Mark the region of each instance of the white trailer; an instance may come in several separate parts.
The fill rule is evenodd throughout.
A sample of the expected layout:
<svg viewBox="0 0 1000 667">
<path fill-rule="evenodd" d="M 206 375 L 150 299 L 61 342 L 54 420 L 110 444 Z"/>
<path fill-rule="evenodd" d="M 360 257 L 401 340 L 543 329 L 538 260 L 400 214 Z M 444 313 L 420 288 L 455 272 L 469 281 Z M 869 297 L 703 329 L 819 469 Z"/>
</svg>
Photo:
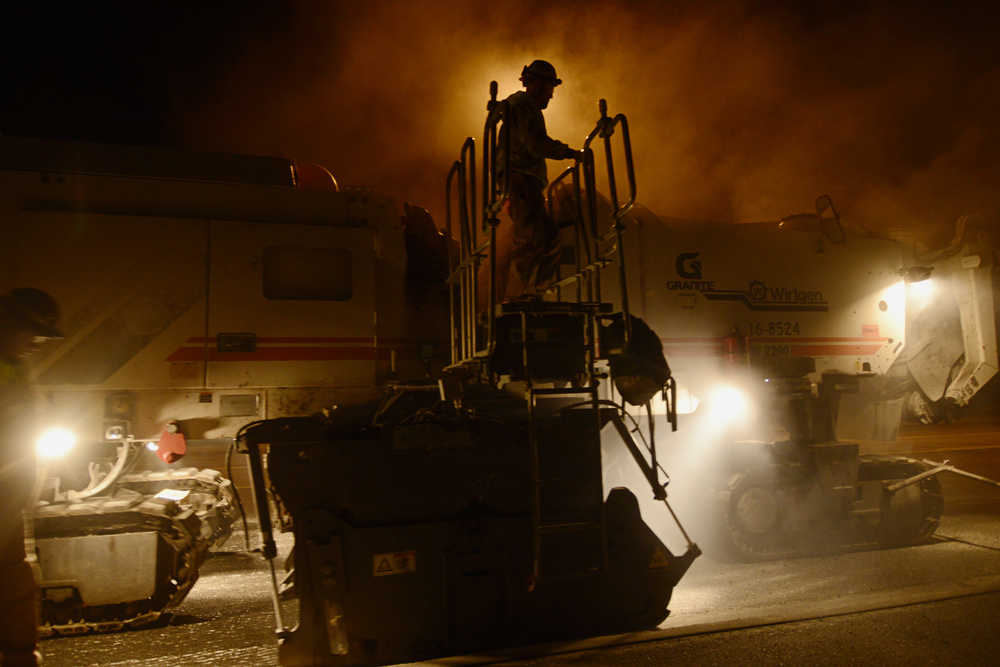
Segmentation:
<svg viewBox="0 0 1000 667">
<path fill-rule="evenodd" d="M 437 340 L 438 319 L 405 303 L 404 211 L 392 200 L 366 191 L 338 191 L 332 178 L 311 189 L 303 188 L 303 174 L 318 170 L 283 159 L 183 153 L 170 150 L 59 143 L 0 138 L 0 200 L 5 229 L 0 281 L 6 288 L 33 285 L 54 295 L 62 307 L 65 340 L 49 342 L 34 362 L 33 377 L 46 405 L 46 418 L 71 429 L 87 441 L 121 433 L 156 439 L 168 422 L 178 422 L 190 443 L 227 443 L 238 428 L 251 420 L 316 411 L 332 404 L 368 399 L 386 379 L 424 375 Z"/>
<path fill-rule="evenodd" d="M 660 218 L 637 205 L 628 217 L 625 238 L 631 312 L 644 319 L 659 335 L 680 389 L 680 411 L 690 413 L 719 396 L 716 390 L 738 381 L 738 370 L 792 357 L 809 357 L 815 361 L 814 383 L 831 376 L 851 378 L 852 388 L 841 395 L 836 430 L 840 438 L 894 439 L 904 407 L 925 420 L 933 420 L 967 404 L 998 372 L 996 247 L 983 231 L 959 219 L 953 241 L 941 250 L 922 253 L 902 243 L 857 228 L 843 227 L 826 197 L 821 197 L 821 214 L 800 214 L 772 222 L 735 224 Z M 615 272 L 605 271 L 603 296 L 614 298 L 619 293 Z"/>
</svg>

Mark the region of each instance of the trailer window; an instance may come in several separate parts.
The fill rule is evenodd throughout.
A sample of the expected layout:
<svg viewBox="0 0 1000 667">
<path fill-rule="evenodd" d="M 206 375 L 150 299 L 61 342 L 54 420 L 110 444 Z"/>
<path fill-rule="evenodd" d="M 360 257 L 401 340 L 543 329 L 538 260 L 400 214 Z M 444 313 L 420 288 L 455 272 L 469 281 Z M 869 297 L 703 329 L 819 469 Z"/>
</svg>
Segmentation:
<svg viewBox="0 0 1000 667">
<path fill-rule="evenodd" d="M 262 284 L 264 296 L 269 299 L 292 299 L 348 301 L 352 295 L 351 252 L 342 248 L 311 248 L 288 246 L 272 246 L 264 249 Z"/>
</svg>

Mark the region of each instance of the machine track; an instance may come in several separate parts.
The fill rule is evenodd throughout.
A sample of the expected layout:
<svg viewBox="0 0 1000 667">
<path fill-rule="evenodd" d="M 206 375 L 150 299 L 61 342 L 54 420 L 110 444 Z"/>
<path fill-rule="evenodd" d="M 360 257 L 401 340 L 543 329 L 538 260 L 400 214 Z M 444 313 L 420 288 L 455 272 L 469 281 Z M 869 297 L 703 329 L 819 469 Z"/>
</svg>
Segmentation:
<svg viewBox="0 0 1000 667">
<path fill-rule="evenodd" d="M 893 494 L 883 496 L 882 519 L 878 526 L 875 537 L 882 546 L 888 547 L 905 546 L 926 541 L 936 532 L 944 507 L 944 502 L 941 484 L 937 477 L 928 477 Z M 929 465 L 904 457 L 867 455 L 859 457 L 859 482 L 874 480 L 893 481 L 909 478 L 928 469 Z"/>
<path fill-rule="evenodd" d="M 723 537 L 727 550 L 740 559 L 749 561 L 768 560 L 797 555 L 801 550 L 796 544 L 796 536 L 789 526 L 790 510 L 799 492 L 796 486 L 782 479 L 782 466 L 775 465 L 750 469 L 738 472 L 731 476 L 725 488 L 718 492 L 717 501 L 721 507 Z"/>
<path fill-rule="evenodd" d="M 111 495 L 88 498 L 82 502 L 41 505 L 35 511 L 35 540 L 43 574 L 40 636 L 81 634 L 91 632 L 112 632 L 151 624 L 183 600 L 198 578 L 198 570 L 210 548 L 227 539 L 235 516 L 231 482 L 215 470 L 182 469 L 121 475 Z M 93 548 L 98 553 L 112 553 L 138 543 L 156 546 L 141 552 L 136 568 L 156 574 L 153 582 L 140 582 L 139 588 L 149 593 L 133 599 L 108 599 L 120 572 L 110 571 L 97 559 L 72 557 Z"/>
<path fill-rule="evenodd" d="M 919 544 L 930 538 L 937 529 L 944 505 L 940 481 L 935 477 L 925 478 L 892 494 L 883 490 L 877 517 L 863 518 L 852 513 L 850 508 L 816 500 L 824 495 L 817 492 L 805 471 L 794 463 L 777 463 L 734 472 L 716 497 L 723 519 L 722 540 L 727 551 L 740 560 L 754 561 L 793 557 L 853 548 L 877 546 L 887 548 Z M 926 464 L 904 457 L 882 456 L 860 456 L 858 463 L 858 484 L 877 482 L 884 484 L 909 478 L 928 469 Z"/>
</svg>

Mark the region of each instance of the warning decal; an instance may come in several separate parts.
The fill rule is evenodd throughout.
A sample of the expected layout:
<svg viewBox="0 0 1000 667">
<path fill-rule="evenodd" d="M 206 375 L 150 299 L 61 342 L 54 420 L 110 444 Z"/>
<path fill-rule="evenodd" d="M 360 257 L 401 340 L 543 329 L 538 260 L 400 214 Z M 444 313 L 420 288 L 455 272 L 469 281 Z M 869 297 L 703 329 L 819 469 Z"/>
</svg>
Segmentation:
<svg viewBox="0 0 1000 667">
<path fill-rule="evenodd" d="M 384 576 L 409 573 L 416 571 L 416 552 L 412 550 L 393 553 L 377 554 L 373 555 L 373 576 Z"/>
<path fill-rule="evenodd" d="M 665 548 L 661 546 L 657 546 L 652 555 L 647 569 L 664 569 L 669 568 L 670 564 L 669 556 Z"/>
</svg>

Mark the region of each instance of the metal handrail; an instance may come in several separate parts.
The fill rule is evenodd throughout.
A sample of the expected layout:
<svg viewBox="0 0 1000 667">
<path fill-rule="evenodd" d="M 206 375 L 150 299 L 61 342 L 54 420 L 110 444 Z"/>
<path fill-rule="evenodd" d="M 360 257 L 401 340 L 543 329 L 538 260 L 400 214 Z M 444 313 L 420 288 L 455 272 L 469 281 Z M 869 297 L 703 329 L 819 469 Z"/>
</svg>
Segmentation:
<svg viewBox="0 0 1000 667">
<path fill-rule="evenodd" d="M 637 191 L 634 170 L 634 163 L 627 120 L 623 113 L 610 118 L 607 113 L 607 101 L 602 98 L 599 102 L 600 117 L 594 128 L 588 135 L 584 143 L 584 151 L 590 150 L 590 145 L 598 136 L 603 139 L 614 223 L 613 228 L 616 238 L 625 340 L 626 346 L 631 338 L 631 321 L 627 285 L 627 277 L 625 265 L 625 254 L 622 235 L 625 227 L 623 219 L 635 203 Z M 624 204 L 619 203 L 617 180 L 615 174 L 611 138 L 620 124 L 624 149 L 627 179 L 629 186 L 629 197 Z M 595 243 L 599 241 L 596 228 L 596 211 L 592 211 L 592 231 L 595 237 Z M 598 299 L 600 294 L 598 285 Z"/>
<path fill-rule="evenodd" d="M 554 220 L 553 201 L 553 192 L 558 185 L 569 176 L 573 176 L 574 182 L 577 180 L 577 164 L 575 161 L 574 164 L 566 169 L 558 176 L 550 182 L 546 190 L 545 199 L 548 216 L 550 220 Z M 557 264 L 556 273 L 556 281 L 553 287 L 556 292 L 556 297 L 557 301 L 561 300 L 561 286 L 573 281 L 564 282 L 562 278 L 559 266 Z M 579 220 L 577 216 L 573 218 L 574 227 L 577 232 L 577 246 L 580 246 L 579 231 Z M 580 267 L 581 261 L 580 254 L 577 250 L 576 254 L 577 274 L 580 274 Z M 576 280 L 577 290 L 577 302 L 581 301 L 582 294 L 578 280 Z"/>
<path fill-rule="evenodd" d="M 477 346 L 475 321 L 476 307 L 475 299 L 478 292 L 478 270 L 481 256 L 476 252 L 477 241 L 476 230 L 475 157 L 475 140 L 468 136 L 460 151 L 462 185 L 459 198 L 462 211 L 464 246 L 463 270 L 465 277 L 463 283 L 467 289 L 463 290 L 465 319 L 463 328 L 467 345 L 463 358 L 467 357 L 475 351 Z"/>
<path fill-rule="evenodd" d="M 625 114 L 608 117 L 606 100 L 601 99 L 599 103 L 600 117 L 594 128 L 587 136 L 575 164 L 565 170 L 548 186 L 547 193 L 550 217 L 552 212 L 551 200 L 554 188 L 572 175 L 577 227 L 577 273 L 565 279 L 558 279 L 553 288 L 560 294 L 563 285 L 576 281 L 578 302 L 582 297 L 579 281 L 586 278 L 588 300 L 601 301 L 601 286 L 600 271 L 594 268 L 604 265 L 599 253 L 600 243 L 614 236 L 616 243 L 626 344 L 631 338 L 631 323 L 622 235 L 625 228 L 623 219 L 634 205 L 637 191 L 628 122 Z M 603 140 L 614 224 L 606 233 L 599 232 L 597 218 L 596 173 L 591 145 L 597 137 Z M 620 125 L 623 144 L 629 195 L 625 203 L 619 202 L 611 138 Z M 586 264 L 578 249 L 582 244 L 586 252 Z"/>
<path fill-rule="evenodd" d="M 450 311 L 452 363 L 458 362 L 458 357 L 465 357 L 468 351 L 467 328 L 466 323 L 468 319 L 468 262 L 469 248 L 467 211 L 465 191 L 466 186 L 465 167 L 461 161 L 455 161 L 448 173 L 446 181 L 446 230 L 449 238 L 454 238 L 452 224 L 453 183 L 458 182 L 459 242 L 459 255 L 457 265 L 449 252 Z M 460 326 L 456 326 L 455 317 L 457 304 L 460 309 Z M 456 303 L 456 286 L 461 304 Z M 460 346 L 458 342 L 459 334 L 461 338 Z"/>
<path fill-rule="evenodd" d="M 600 281 L 598 268 L 603 267 L 603 263 L 599 258 L 595 259 L 597 251 L 596 202 L 596 188 L 594 184 L 593 153 L 589 147 L 578 153 L 574 165 L 565 169 L 560 175 L 549 184 L 546 193 L 549 214 L 552 218 L 552 196 L 555 188 L 571 175 L 573 198 L 576 210 L 574 218 L 576 235 L 576 273 L 564 279 L 560 276 L 550 289 L 556 289 L 558 295 L 562 286 L 575 281 L 577 288 L 577 302 L 583 301 L 581 280 L 586 277 L 586 300 L 589 301 L 600 300 Z M 585 260 L 578 249 L 582 247 L 586 254 Z"/>
<path fill-rule="evenodd" d="M 497 101 L 498 84 L 495 80 L 490 82 L 490 99 L 487 105 L 487 116 L 484 127 L 483 172 L 484 183 L 483 212 L 483 227 L 489 226 L 489 251 L 490 273 L 487 318 L 487 339 L 486 352 L 491 355 L 495 345 L 495 320 L 494 313 L 496 305 L 496 230 L 499 223 L 498 215 L 510 194 L 510 131 L 503 131 L 503 163 L 499 187 L 496 161 L 497 147 L 500 132 L 497 125 L 507 116 L 508 104 L 504 101 Z M 476 293 L 474 300 L 479 299 Z"/>
<path fill-rule="evenodd" d="M 460 232 L 460 256 L 457 266 L 450 260 L 452 295 L 452 363 L 491 354 L 495 344 L 495 312 L 497 295 L 496 239 L 500 213 L 510 194 L 510 133 L 499 128 L 509 109 L 505 100 L 497 100 L 498 84 L 492 80 L 483 135 L 482 208 L 478 210 L 475 192 L 475 141 L 470 136 L 462 145 L 460 159 L 453 164 L 446 183 L 447 229 L 451 236 L 452 185 L 457 176 Z M 549 211 L 551 216 L 551 194 L 555 186 L 571 177 L 575 208 L 576 254 L 576 274 L 566 279 L 559 279 L 554 287 L 560 296 L 563 285 L 576 282 L 578 303 L 585 296 L 580 281 L 586 279 L 586 301 L 601 301 L 600 269 L 607 262 L 600 255 L 600 245 L 605 236 L 598 231 L 595 162 L 591 145 L 598 137 L 603 140 L 614 222 L 606 236 L 615 235 L 626 345 L 631 337 L 631 323 L 623 242 L 624 218 L 634 205 L 637 191 L 628 122 L 625 114 L 608 117 L 606 99 L 599 100 L 600 116 L 573 165 L 562 172 L 548 187 Z M 484 255 L 488 254 L 490 268 L 486 346 L 479 350 L 476 321 L 479 308 L 479 267 Z M 620 203 L 611 140 L 617 127 L 621 128 L 629 195 L 625 202 Z M 456 286 L 460 292 L 460 324 L 455 328 Z M 479 230 L 488 231 L 488 237 L 479 243 Z M 496 163 L 499 151 L 503 156 L 502 166 Z M 460 352 L 455 350 L 460 337 Z"/>
<path fill-rule="evenodd" d="M 466 191 L 466 219 L 471 222 L 476 221 L 476 205 L 477 201 L 476 192 L 475 141 L 474 137 L 467 137 L 460 151 L 460 161 L 464 168 L 467 176 L 462 189 Z M 475 225 L 472 225 L 469 235 L 470 248 L 475 248 L 477 241 Z"/>
<path fill-rule="evenodd" d="M 496 167 L 496 154 L 500 131 L 497 126 L 505 118 L 508 107 L 506 101 L 497 100 L 498 86 L 497 81 L 490 81 L 490 99 L 487 103 L 487 116 L 484 126 L 483 180 L 484 226 L 499 213 L 509 195 L 510 187 L 510 132 L 503 132 L 503 165 L 500 171 L 501 177 L 498 183 L 498 171 Z"/>
<path fill-rule="evenodd" d="M 475 138 L 467 137 L 460 151 L 460 159 L 453 163 L 446 180 L 446 227 L 448 235 L 452 238 L 452 215 L 456 193 L 459 225 L 459 256 L 457 264 L 449 257 L 451 295 L 451 321 L 452 364 L 487 354 L 493 349 L 495 333 L 492 314 L 495 308 L 496 293 L 496 228 L 500 222 L 498 216 L 509 195 L 510 183 L 510 133 L 503 131 L 502 146 L 499 125 L 507 112 L 507 103 L 496 99 L 498 87 L 494 80 L 490 85 L 490 99 L 487 104 L 488 113 L 484 127 L 482 186 L 483 207 L 477 207 Z M 486 350 L 479 350 L 476 321 L 478 311 L 479 267 L 487 251 L 490 263 L 489 317 Z M 496 163 L 498 148 L 503 151 L 503 161 L 501 169 Z M 488 229 L 488 237 L 480 242 L 479 233 Z M 456 309 L 459 315 L 456 323 Z"/>
<path fill-rule="evenodd" d="M 583 172 L 583 182 L 581 187 L 586 195 L 586 213 L 589 219 L 589 230 L 585 222 L 584 232 L 589 231 L 588 245 L 593 247 L 592 261 L 597 259 L 599 248 L 597 218 L 596 175 L 593 150 L 586 144 L 582 150 L 583 156 L 582 166 Z M 592 275 L 590 282 L 592 286 L 593 300 L 600 302 L 602 298 L 601 281 L 600 271 Z"/>
<path fill-rule="evenodd" d="M 620 113 L 612 118 L 607 115 L 607 103 L 605 99 L 600 99 L 599 104 L 600 118 L 592 131 L 588 134 L 583 146 L 583 150 L 587 150 L 595 138 L 599 137 L 603 139 L 609 178 L 609 187 L 613 208 L 613 216 L 616 221 L 623 217 L 635 203 L 637 190 L 634 169 L 634 162 L 631 149 L 630 135 L 626 116 Z M 626 173 L 629 186 L 629 199 L 623 204 L 619 204 L 618 197 L 617 181 L 614 177 L 614 164 L 611 146 L 611 138 L 615 132 L 615 127 L 621 126 L 626 165 Z"/>
</svg>

